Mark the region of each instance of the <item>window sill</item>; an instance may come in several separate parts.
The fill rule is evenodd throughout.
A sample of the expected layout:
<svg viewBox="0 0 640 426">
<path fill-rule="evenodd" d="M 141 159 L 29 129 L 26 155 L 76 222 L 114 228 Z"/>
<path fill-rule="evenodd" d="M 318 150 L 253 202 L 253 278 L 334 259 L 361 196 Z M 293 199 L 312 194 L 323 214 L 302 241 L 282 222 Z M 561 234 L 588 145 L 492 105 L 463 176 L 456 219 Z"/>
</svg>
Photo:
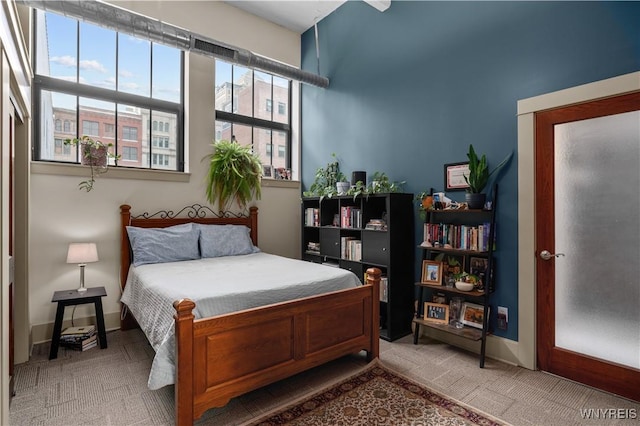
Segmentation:
<svg viewBox="0 0 640 426">
<path fill-rule="evenodd" d="M 182 172 L 158 170 L 153 170 L 139 169 L 120 167 L 111 167 L 106 174 L 101 174 L 100 178 L 108 178 L 146 180 L 181 182 L 189 182 L 192 174 Z M 66 176 L 88 176 L 89 171 L 89 167 L 77 164 L 71 164 L 53 163 L 38 161 L 31 161 L 31 172 L 37 174 L 65 175 Z"/>
<path fill-rule="evenodd" d="M 272 187 L 285 188 L 300 189 L 300 181 L 286 180 L 267 179 L 263 178 L 261 181 L 261 187 Z"/>
</svg>

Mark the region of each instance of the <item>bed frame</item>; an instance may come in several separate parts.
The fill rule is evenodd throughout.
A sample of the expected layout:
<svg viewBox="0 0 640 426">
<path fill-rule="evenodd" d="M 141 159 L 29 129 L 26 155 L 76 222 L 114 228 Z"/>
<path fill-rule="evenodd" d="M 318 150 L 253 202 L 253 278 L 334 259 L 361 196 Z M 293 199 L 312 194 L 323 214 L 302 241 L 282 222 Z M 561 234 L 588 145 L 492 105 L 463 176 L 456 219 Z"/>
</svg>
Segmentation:
<svg viewBox="0 0 640 426">
<path fill-rule="evenodd" d="M 209 408 L 225 406 L 232 398 L 343 356 L 365 350 L 369 361 L 379 356 L 379 291 L 380 269 L 370 268 L 363 286 L 213 317 L 195 320 L 192 311 L 196 304 L 188 298 L 174 301 L 176 345 L 175 421 L 177 425 L 190 425 Z M 131 253 L 126 226 L 151 227 L 165 227 L 188 222 L 211 224 L 241 224 L 250 228 L 252 242 L 257 246 L 257 207 L 251 207 L 248 217 L 214 213 L 209 208 L 195 204 L 178 212 L 164 211 L 152 214 L 145 213 L 133 218 L 130 205 L 120 205 L 121 221 L 121 284 L 125 285 L 131 260 Z M 121 321 L 122 330 L 137 326 L 129 312 Z M 209 211 L 216 217 L 205 217 Z"/>
</svg>

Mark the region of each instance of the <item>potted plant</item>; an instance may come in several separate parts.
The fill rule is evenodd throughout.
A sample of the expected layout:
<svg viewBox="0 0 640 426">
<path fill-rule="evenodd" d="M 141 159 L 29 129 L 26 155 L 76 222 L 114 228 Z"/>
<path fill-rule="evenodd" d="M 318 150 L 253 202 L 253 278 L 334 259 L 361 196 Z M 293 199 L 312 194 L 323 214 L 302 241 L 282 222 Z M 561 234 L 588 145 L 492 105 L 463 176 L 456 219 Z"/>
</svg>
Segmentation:
<svg viewBox="0 0 640 426">
<path fill-rule="evenodd" d="M 325 168 L 320 167 L 316 171 L 314 182 L 310 186 L 308 190 L 303 192 L 303 196 L 319 196 L 321 202 L 324 197 L 332 198 L 331 197 L 338 194 L 337 182 L 341 179 L 347 180 L 343 173 L 340 172 L 338 160 L 335 153 L 331 153 L 332 159 L 334 160 L 327 164 Z"/>
<path fill-rule="evenodd" d="M 376 194 L 374 193 L 393 193 L 401 191 L 405 181 L 400 182 L 396 182 L 390 181 L 389 177 L 383 172 L 375 171 L 371 178 L 372 182 L 368 193 Z"/>
<path fill-rule="evenodd" d="M 80 146 L 80 161 L 82 165 L 86 165 L 90 167 L 90 175 L 89 179 L 79 183 L 79 189 L 83 189 L 87 192 L 91 191 L 98 175 L 108 172 L 108 159 L 118 159 L 121 157 L 110 152 L 109 148 L 114 147 L 113 143 L 104 143 L 98 140 L 94 140 L 89 136 L 85 135 L 80 138 L 69 139 L 65 139 L 64 144 L 69 145 Z"/>
<path fill-rule="evenodd" d="M 476 153 L 471 143 L 467 155 L 469 162 L 469 174 L 463 176 L 469 187 L 466 194 L 466 201 L 470 209 L 482 209 L 486 200 L 486 195 L 483 191 L 488 183 L 489 179 L 495 172 L 499 170 L 511 159 L 512 152 L 506 157 L 490 172 L 485 153 L 480 158 Z"/>
<path fill-rule="evenodd" d="M 415 196 L 415 200 L 418 205 L 419 215 L 423 222 L 426 218 L 426 211 L 432 209 L 433 205 L 433 198 L 432 191 L 428 192 L 423 191 Z"/>
<path fill-rule="evenodd" d="M 258 156 L 253 153 L 250 146 L 243 146 L 235 142 L 221 140 L 212 144 L 214 152 L 205 157 L 209 162 L 206 192 L 207 199 L 212 205 L 217 202 L 219 210 L 223 212 L 234 199 L 240 208 L 244 208 L 253 198 L 260 199 L 261 195 L 261 184 L 262 165 Z"/>
</svg>

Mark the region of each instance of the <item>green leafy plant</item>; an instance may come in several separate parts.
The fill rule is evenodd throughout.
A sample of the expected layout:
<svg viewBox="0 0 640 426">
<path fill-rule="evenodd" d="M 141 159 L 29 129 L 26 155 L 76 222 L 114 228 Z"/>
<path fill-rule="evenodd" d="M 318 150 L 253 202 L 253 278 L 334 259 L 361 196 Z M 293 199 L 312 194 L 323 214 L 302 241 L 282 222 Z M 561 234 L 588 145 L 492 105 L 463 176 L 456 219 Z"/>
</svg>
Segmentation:
<svg viewBox="0 0 640 426">
<path fill-rule="evenodd" d="M 347 193 L 347 195 L 352 195 L 354 200 L 360 195 L 367 196 L 368 199 L 369 192 L 369 188 L 365 185 L 363 181 L 357 181 L 355 185 L 350 188 Z"/>
<path fill-rule="evenodd" d="M 262 165 L 258 156 L 253 153 L 250 146 L 243 146 L 235 142 L 221 140 L 212 144 L 215 151 L 204 158 L 210 160 L 207 176 L 207 184 L 206 193 L 207 199 L 212 205 L 217 202 L 219 210 L 223 212 L 234 199 L 240 208 L 244 208 L 252 199 L 261 199 L 261 185 Z"/>
<path fill-rule="evenodd" d="M 120 159 L 120 155 L 115 155 L 108 150 L 113 147 L 113 143 L 104 143 L 98 140 L 94 140 L 89 136 L 85 135 L 79 138 L 65 139 L 63 144 L 67 145 L 80 146 L 80 161 L 82 165 L 86 165 L 90 167 L 90 175 L 88 179 L 79 183 L 79 190 L 84 190 L 89 193 L 93 188 L 95 181 L 99 174 L 107 173 L 108 169 L 108 162 L 109 158 L 117 160 Z"/>
<path fill-rule="evenodd" d="M 315 179 L 307 191 L 302 192 L 304 196 L 319 196 L 321 202 L 324 197 L 330 198 L 338 194 L 337 193 L 336 182 L 347 180 L 345 175 L 340 171 L 339 162 L 335 153 L 331 153 L 333 161 L 329 162 L 324 168 L 321 167 L 316 170 Z"/>
<path fill-rule="evenodd" d="M 426 211 L 432 208 L 432 199 L 430 203 L 426 203 L 425 200 L 428 196 L 431 196 L 431 192 L 423 191 L 416 195 L 414 199 L 417 203 L 419 215 L 423 222 L 426 218 Z"/>
<path fill-rule="evenodd" d="M 484 153 L 480 158 L 476 153 L 471 143 L 467 155 L 469 162 L 469 172 L 468 176 L 464 175 L 464 178 L 469 187 L 466 192 L 473 193 L 480 193 L 483 191 L 492 175 L 499 170 L 510 160 L 512 153 L 511 153 L 504 159 L 490 172 L 488 166 L 486 156 Z"/>
<path fill-rule="evenodd" d="M 375 194 L 376 193 L 391 193 L 398 192 L 402 191 L 402 186 L 406 183 L 405 181 L 399 182 L 390 181 L 389 177 L 383 172 L 375 171 L 371 178 L 371 183 L 369 187 L 369 193 Z"/>
</svg>

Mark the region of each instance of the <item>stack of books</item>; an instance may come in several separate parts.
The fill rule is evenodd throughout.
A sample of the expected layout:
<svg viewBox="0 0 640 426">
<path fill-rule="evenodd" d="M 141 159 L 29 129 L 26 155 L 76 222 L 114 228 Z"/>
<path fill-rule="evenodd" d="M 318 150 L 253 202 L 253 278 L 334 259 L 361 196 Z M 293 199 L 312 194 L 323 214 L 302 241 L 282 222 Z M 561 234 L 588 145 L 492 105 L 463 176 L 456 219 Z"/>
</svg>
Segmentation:
<svg viewBox="0 0 640 426">
<path fill-rule="evenodd" d="M 97 338 L 95 325 L 87 325 L 89 326 L 69 327 L 62 331 L 60 339 L 60 346 L 80 351 L 84 351 L 96 346 L 97 346 Z"/>
</svg>

